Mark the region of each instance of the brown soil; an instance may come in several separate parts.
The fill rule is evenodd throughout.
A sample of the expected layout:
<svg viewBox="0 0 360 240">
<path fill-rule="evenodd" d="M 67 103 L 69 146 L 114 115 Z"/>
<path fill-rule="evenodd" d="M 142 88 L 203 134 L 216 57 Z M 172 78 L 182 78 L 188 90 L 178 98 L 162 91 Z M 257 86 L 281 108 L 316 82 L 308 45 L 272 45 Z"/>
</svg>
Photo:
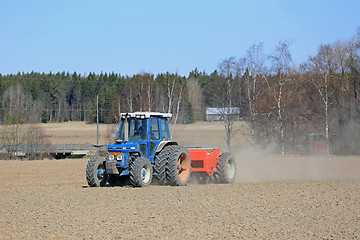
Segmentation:
<svg viewBox="0 0 360 240">
<path fill-rule="evenodd" d="M 191 184 L 185 187 L 153 186 L 146 188 L 116 187 L 92 188 L 87 187 L 85 177 L 86 159 L 76 160 L 8 161 L 0 161 L 0 239 L 189 239 L 360 239 L 360 158 L 301 158 L 297 157 L 285 158 L 255 156 L 238 162 L 237 184 L 219 185 L 214 184 L 202 185 Z M 241 153 L 236 158 L 241 159 Z"/>
</svg>

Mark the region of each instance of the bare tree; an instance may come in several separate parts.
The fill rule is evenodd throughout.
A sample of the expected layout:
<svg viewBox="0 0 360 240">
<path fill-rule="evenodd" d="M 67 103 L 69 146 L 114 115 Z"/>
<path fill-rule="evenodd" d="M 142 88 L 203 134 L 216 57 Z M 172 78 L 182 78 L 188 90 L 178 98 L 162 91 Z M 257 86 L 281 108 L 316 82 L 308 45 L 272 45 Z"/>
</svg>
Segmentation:
<svg viewBox="0 0 360 240">
<path fill-rule="evenodd" d="M 36 124 L 13 124 L 11 125 L 4 125 L 0 126 L 0 145 L 4 146 L 7 153 L 7 159 L 15 159 L 21 157 L 26 157 L 30 160 L 43 158 L 43 152 L 44 148 L 48 143 L 48 136 L 44 132 L 40 125 Z"/>
<path fill-rule="evenodd" d="M 20 124 L 15 124 L 11 125 L 4 125 L 0 127 L 0 144 L 4 146 L 7 153 L 7 158 L 10 159 L 16 159 L 19 154 L 20 149 L 20 145 L 24 142 L 25 136 L 24 132 L 23 134 L 23 129 Z"/>
<path fill-rule="evenodd" d="M 349 69 L 350 73 L 350 77 L 349 88 L 353 95 L 353 100 L 355 104 L 355 112 L 358 117 L 360 114 L 360 79 L 360 28 L 359 26 L 358 31 L 358 37 L 355 37 L 348 42 L 346 50 L 347 52 L 346 65 Z"/>
<path fill-rule="evenodd" d="M 360 124 L 359 117 L 360 116 L 359 109 L 359 101 L 358 97 L 359 91 L 359 52 L 356 46 L 356 38 L 353 38 L 348 41 L 337 41 L 332 46 L 334 53 L 334 60 L 337 66 L 335 76 L 330 78 L 331 79 L 330 84 L 331 89 L 332 105 L 336 111 L 334 116 L 333 124 L 330 126 L 335 135 L 335 141 L 342 143 L 338 145 L 338 150 L 342 153 L 355 153 L 357 150 L 352 145 L 353 142 L 358 142 L 359 136 L 354 130 L 355 126 Z"/>
<path fill-rule="evenodd" d="M 245 58 L 240 58 L 236 64 L 236 71 L 235 76 L 238 86 L 238 106 L 240 109 L 240 116 L 242 116 L 243 115 L 244 107 L 246 100 L 246 93 L 244 81 L 244 75 L 246 67 L 246 63 Z"/>
<path fill-rule="evenodd" d="M 175 77 L 174 77 L 169 74 L 167 74 L 167 91 L 166 91 L 168 99 L 168 113 L 171 113 L 173 100 L 174 96 L 175 82 L 176 84 L 177 75 L 177 73 Z"/>
<path fill-rule="evenodd" d="M 277 79 L 275 86 L 273 86 L 269 82 L 266 76 L 264 74 L 264 78 L 270 91 L 270 92 L 276 103 L 278 121 L 279 125 L 279 130 L 281 149 L 281 154 L 284 155 L 285 153 L 284 127 L 284 110 L 285 104 L 282 102 L 284 101 L 283 96 L 283 88 L 285 83 L 284 78 L 289 70 L 291 59 L 291 55 L 289 51 L 289 47 L 287 42 L 280 42 L 278 46 L 276 47 L 275 54 L 269 57 L 273 60 L 273 66 Z"/>
<path fill-rule="evenodd" d="M 329 79 L 336 70 L 337 64 L 335 60 L 334 53 L 333 49 L 330 44 L 325 45 L 321 45 L 319 49 L 318 53 L 315 57 L 311 57 L 310 60 L 313 65 L 313 71 L 321 76 L 321 81 L 318 81 L 314 78 L 311 79 L 311 81 L 314 85 L 316 87 L 317 91 L 321 97 L 323 105 L 324 111 L 324 125 L 325 131 L 326 153 L 328 156 L 329 152 Z"/>
<path fill-rule="evenodd" d="M 226 142 L 229 149 L 230 149 L 231 141 L 232 137 L 237 133 L 234 130 L 234 121 L 232 115 L 234 114 L 232 101 L 234 88 L 234 81 L 233 76 L 237 69 L 237 63 L 234 57 L 230 57 L 220 62 L 219 67 L 220 73 L 225 77 L 226 87 L 226 95 L 219 93 L 222 97 L 221 98 L 222 105 L 220 109 L 222 115 L 224 120 L 224 124 L 226 135 Z"/>
<path fill-rule="evenodd" d="M 19 84 L 15 86 L 11 85 L 4 93 L 3 98 L 5 102 L 6 100 L 6 104 L 10 113 L 18 112 L 23 111 L 27 108 L 27 104 L 28 100 L 30 100 L 23 91 L 23 87 Z"/>
<path fill-rule="evenodd" d="M 243 60 L 246 64 L 246 70 L 244 76 L 244 80 L 246 85 L 247 91 L 247 97 L 249 109 L 251 129 L 251 143 L 255 145 L 255 131 L 256 125 L 255 127 L 256 106 L 258 95 L 257 82 L 259 78 L 263 75 L 264 66 L 263 43 L 254 44 L 248 49 L 244 60 Z"/>
<path fill-rule="evenodd" d="M 172 121 L 174 121 L 171 123 L 175 126 L 176 125 L 180 110 L 181 103 L 182 101 L 182 97 L 184 86 L 184 82 L 183 78 L 179 77 L 177 73 L 175 74 L 166 73 L 165 77 L 161 74 L 158 88 L 156 94 L 160 93 L 160 100 L 159 102 L 164 112 L 166 111 L 165 109 L 166 105 L 164 101 L 163 100 L 162 95 L 165 95 L 167 98 L 167 111 L 168 113 L 172 113 L 174 117 Z"/>
<path fill-rule="evenodd" d="M 180 109 L 180 104 L 182 100 L 182 95 L 183 87 L 181 86 L 179 91 L 179 95 L 177 101 L 177 105 L 175 117 L 173 124 L 172 132 L 173 131 L 174 131 L 176 123 L 177 123 L 179 111 Z M 173 133 L 174 132 L 170 133 L 173 134 Z"/>
<path fill-rule="evenodd" d="M 30 160 L 39 159 L 43 158 L 43 157 L 45 153 L 43 152 L 46 147 L 49 143 L 48 137 L 42 127 L 38 124 L 31 124 L 27 125 L 22 125 L 23 130 L 24 134 L 24 142 L 26 146 L 26 157 Z"/>
<path fill-rule="evenodd" d="M 128 85 L 128 90 L 129 94 L 127 98 L 127 103 L 129 104 L 127 104 L 129 107 L 129 111 L 132 112 L 133 112 L 133 98 L 132 100 L 133 96 L 133 81 L 130 81 Z"/>
<path fill-rule="evenodd" d="M 2 98 L 2 102 L 6 109 L 4 119 L 5 117 L 5 122 L 9 123 L 24 123 L 29 121 L 32 122 L 38 122 L 40 119 L 40 110 L 39 110 L 42 106 L 39 101 L 33 101 L 31 96 L 25 93 L 22 86 L 19 84 L 13 87 L 13 85 L 7 88 L 3 94 Z"/>
<path fill-rule="evenodd" d="M 147 108 L 149 112 L 150 112 L 154 103 L 153 92 L 153 84 L 154 86 L 153 80 L 153 76 L 149 75 L 150 74 L 146 74 L 144 75 L 146 84 L 147 91 Z"/>
<path fill-rule="evenodd" d="M 339 134 L 342 134 L 351 118 L 351 106 L 352 100 L 350 96 L 351 91 L 350 90 L 349 66 L 347 64 L 348 55 L 349 51 L 348 50 L 350 46 L 349 42 L 344 42 L 338 41 L 332 46 L 334 55 L 334 61 L 337 67 L 336 78 L 336 80 L 331 81 L 330 85 L 333 90 L 332 91 L 334 104 L 333 104 L 337 112 L 337 124 L 339 128 Z"/>
<path fill-rule="evenodd" d="M 188 97 L 193 109 L 194 115 L 194 119 L 197 120 L 201 120 L 202 118 L 201 110 L 203 105 L 203 93 L 201 90 L 200 85 L 197 79 L 193 77 L 190 77 L 187 81 Z"/>
<path fill-rule="evenodd" d="M 119 128 L 119 124 L 108 124 L 106 127 L 105 140 L 106 144 L 110 144 L 114 143 L 114 139 L 113 135 L 118 129 Z"/>
</svg>

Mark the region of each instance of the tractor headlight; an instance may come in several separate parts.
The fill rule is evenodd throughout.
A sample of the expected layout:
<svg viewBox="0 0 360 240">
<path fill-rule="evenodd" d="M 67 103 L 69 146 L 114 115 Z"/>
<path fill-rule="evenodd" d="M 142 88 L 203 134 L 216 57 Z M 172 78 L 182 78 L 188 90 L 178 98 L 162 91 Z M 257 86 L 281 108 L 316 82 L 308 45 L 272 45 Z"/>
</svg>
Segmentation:
<svg viewBox="0 0 360 240">
<path fill-rule="evenodd" d="M 109 160 L 114 160 L 114 155 L 109 155 Z"/>
<path fill-rule="evenodd" d="M 123 160 L 123 156 L 122 155 L 118 155 L 117 157 L 116 155 L 116 160 L 118 161 L 122 161 Z"/>
</svg>

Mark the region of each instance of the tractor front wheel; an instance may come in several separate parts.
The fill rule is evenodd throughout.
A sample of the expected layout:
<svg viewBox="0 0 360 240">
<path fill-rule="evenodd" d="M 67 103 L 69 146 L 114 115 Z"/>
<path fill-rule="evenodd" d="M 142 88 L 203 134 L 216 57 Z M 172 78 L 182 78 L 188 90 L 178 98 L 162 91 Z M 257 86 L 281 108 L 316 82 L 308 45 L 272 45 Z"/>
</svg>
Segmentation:
<svg viewBox="0 0 360 240">
<path fill-rule="evenodd" d="M 167 179 L 170 184 L 170 185 L 179 186 L 185 186 L 189 180 L 190 176 L 191 168 L 191 163 L 190 156 L 188 151 L 185 147 L 179 146 L 172 146 L 170 151 L 169 153 L 167 167 L 166 171 Z"/>
<path fill-rule="evenodd" d="M 227 152 L 220 155 L 219 160 L 217 166 L 217 171 L 218 179 L 220 183 L 230 183 L 234 182 L 236 173 L 236 164 L 234 156 L 230 153 Z"/>
<path fill-rule="evenodd" d="M 150 185 L 152 180 L 153 172 L 153 170 L 151 162 L 147 158 L 143 157 L 139 157 L 134 160 L 134 161 L 131 166 L 130 171 L 130 183 L 135 187 L 146 187 Z"/>
<path fill-rule="evenodd" d="M 104 162 L 104 158 L 97 156 L 92 158 L 88 161 L 88 163 L 86 169 L 86 178 L 89 185 L 89 186 L 94 187 L 101 187 L 105 186 L 106 182 L 105 167 Z"/>
</svg>

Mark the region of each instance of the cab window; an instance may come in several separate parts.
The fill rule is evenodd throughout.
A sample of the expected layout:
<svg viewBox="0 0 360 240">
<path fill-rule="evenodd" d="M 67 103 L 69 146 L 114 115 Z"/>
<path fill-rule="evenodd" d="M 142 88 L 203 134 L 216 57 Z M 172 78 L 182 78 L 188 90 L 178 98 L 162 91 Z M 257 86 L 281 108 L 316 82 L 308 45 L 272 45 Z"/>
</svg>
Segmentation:
<svg viewBox="0 0 360 240">
<path fill-rule="evenodd" d="M 167 119 L 162 118 L 161 121 L 161 129 L 163 138 L 171 139 L 170 138 L 170 134 L 169 130 L 168 121 L 165 120 Z"/>
<path fill-rule="evenodd" d="M 146 141 L 147 139 L 147 119 L 128 118 L 128 133 L 129 141 Z M 123 119 L 119 130 L 115 139 L 124 140 L 124 128 L 125 124 Z"/>
<path fill-rule="evenodd" d="M 150 136 L 151 134 L 150 139 L 153 140 L 159 140 L 160 138 L 160 132 L 158 118 L 151 118 L 150 121 Z"/>
</svg>

